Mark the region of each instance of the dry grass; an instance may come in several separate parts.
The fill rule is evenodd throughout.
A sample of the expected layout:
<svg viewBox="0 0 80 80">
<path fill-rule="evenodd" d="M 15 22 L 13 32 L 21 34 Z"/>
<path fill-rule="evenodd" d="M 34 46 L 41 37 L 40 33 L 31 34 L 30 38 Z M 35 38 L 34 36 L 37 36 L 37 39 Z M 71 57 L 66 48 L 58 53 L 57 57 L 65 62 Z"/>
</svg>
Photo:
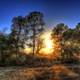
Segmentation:
<svg viewBox="0 0 80 80">
<path fill-rule="evenodd" d="M 42 68 L 44 67 L 32 68 L 28 68 L 24 67 L 26 68 L 21 67 L 23 68 L 10 69 L 6 69 L 4 70 L 3 68 L 2 73 L 1 75 L 0 73 L 0 80 L 80 80 L 80 72 L 76 73 L 78 72 L 74 72 L 74 70 L 72 70 L 67 67 L 63 65 L 55 65 L 51 67 L 46 67 Z M 80 71 L 80 66 L 79 69 Z"/>
</svg>

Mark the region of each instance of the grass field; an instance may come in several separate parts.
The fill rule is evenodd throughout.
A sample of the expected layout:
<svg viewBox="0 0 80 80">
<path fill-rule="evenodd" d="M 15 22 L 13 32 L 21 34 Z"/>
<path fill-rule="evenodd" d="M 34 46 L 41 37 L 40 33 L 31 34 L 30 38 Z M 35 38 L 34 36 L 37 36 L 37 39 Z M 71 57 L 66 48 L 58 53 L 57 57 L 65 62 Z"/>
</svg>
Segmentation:
<svg viewBox="0 0 80 80">
<path fill-rule="evenodd" d="M 5 68 L 1 67 L 0 70 L 0 80 L 80 80 L 80 65 L 66 65 L 60 64 L 56 64 L 50 67 L 36 67 L 32 68 L 22 67 L 3 67 Z"/>
</svg>

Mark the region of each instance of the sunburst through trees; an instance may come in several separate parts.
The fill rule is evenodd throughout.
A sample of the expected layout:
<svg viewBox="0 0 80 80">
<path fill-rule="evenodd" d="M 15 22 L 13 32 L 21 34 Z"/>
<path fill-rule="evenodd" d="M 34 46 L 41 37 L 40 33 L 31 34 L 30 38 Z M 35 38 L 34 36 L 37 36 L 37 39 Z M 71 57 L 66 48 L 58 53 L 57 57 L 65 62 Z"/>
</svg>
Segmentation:
<svg viewBox="0 0 80 80">
<path fill-rule="evenodd" d="M 11 65 L 11 62 L 14 62 L 16 65 L 18 60 L 22 61 L 22 57 L 26 62 L 26 57 L 27 55 L 31 55 L 32 57 L 36 57 L 35 56 L 40 58 L 41 57 L 49 59 L 53 59 L 57 60 L 58 59 L 68 61 L 74 60 L 79 61 L 80 59 L 80 36 L 79 38 L 80 32 L 80 23 L 78 23 L 76 27 L 74 29 L 70 29 L 68 26 L 63 23 L 58 24 L 52 29 L 49 30 L 49 27 L 46 27 L 44 20 L 44 17 L 42 13 L 40 12 L 39 12 L 33 11 L 35 12 L 31 12 L 29 15 L 25 16 L 22 16 L 14 17 L 12 20 L 11 33 L 9 34 L 1 33 L 0 36 L 0 47 L 1 61 L 5 63 L 7 60 Z M 13 54 L 10 54 L 11 53 Z"/>
</svg>

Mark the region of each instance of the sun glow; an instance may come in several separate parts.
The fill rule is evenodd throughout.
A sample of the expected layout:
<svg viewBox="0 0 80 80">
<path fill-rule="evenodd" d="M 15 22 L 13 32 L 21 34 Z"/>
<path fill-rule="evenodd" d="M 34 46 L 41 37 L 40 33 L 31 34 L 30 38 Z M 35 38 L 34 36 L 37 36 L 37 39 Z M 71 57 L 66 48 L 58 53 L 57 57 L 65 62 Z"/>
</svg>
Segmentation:
<svg viewBox="0 0 80 80">
<path fill-rule="evenodd" d="M 43 42 L 44 48 L 42 48 L 40 52 L 44 54 L 51 54 L 52 53 L 54 49 L 54 44 L 52 39 L 51 41 L 51 32 L 46 32 L 48 33 L 45 33 L 40 37 L 44 39 Z"/>
<path fill-rule="evenodd" d="M 30 54 L 32 52 L 32 48 L 30 48 L 27 46 L 25 46 L 24 52 L 26 52 L 26 54 Z"/>
<path fill-rule="evenodd" d="M 52 54 L 53 53 L 55 44 L 51 38 L 51 32 L 47 32 L 43 33 L 40 37 L 42 40 L 43 38 L 43 45 L 42 43 L 43 47 L 40 51 L 41 54 L 46 54 L 44 55 Z M 30 48 L 27 46 L 25 46 L 24 52 L 26 52 L 26 54 L 32 53 L 32 48 Z"/>
<path fill-rule="evenodd" d="M 40 53 L 35 53 L 36 56 L 43 57 L 50 59 L 55 59 L 59 58 L 61 54 L 60 55 L 61 48 L 60 44 L 58 40 L 58 36 L 57 38 L 54 34 L 54 38 L 51 38 L 51 31 L 47 32 L 46 32 L 39 36 L 41 37 L 38 37 L 42 40 L 41 44 L 41 48 L 39 52 Z M 31 47 L 25 46 L 24 53 L 29 54 L 33 53 L 32 50 L 33 52 L 33 47 Z M 36 51 L 35 50 L 35 52 L 36 52 Z"/>
</svg>

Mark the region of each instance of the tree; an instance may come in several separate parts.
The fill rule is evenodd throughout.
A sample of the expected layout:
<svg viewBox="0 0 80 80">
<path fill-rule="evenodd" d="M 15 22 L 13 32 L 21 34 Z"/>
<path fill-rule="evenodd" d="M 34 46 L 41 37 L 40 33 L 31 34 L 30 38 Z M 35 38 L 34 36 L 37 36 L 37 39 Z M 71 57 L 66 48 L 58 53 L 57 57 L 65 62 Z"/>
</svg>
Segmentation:
<svg viewBox="0 0 80 80">
<path fill-rule="evenodd" d="M 68 26 L 63 23 L 60 23 L 56 25 L 57 26 L 53 28 L 53 33 L 57 35 L 62 35 L 66 30 L 67 32 Z"/>
<path fill-rule="evenodd" d="M 7 46 L 8 40 L 8 36 L 6 34 L 0 33 L 0 53 L 1 61 L 4 65 L 5 61 L 5 57 L 6 59 L 5 54 L 6 56 L 9 48 L 9 46 L 8 48 L 9 44 Z"/>
<path fill-rule="evenodd" d="M 29 28 L 29 30 L 32 32 L 29 34 L 32 41 L 33 50 L 33 54 L 35 54 L 36 50 L 37 39 L 39 36 L 41 32 L 42 34 L 43 29 L 44 30 L 43 26 L 44 26 L 43 14 L 40 12 L 38 12 L 34 11 L 36 12 L 32 12 L 27 16 L 26 17 L 26 18 L 29 23 L 28 22 L 29 26 L 28 24 Z"/>
<path fill-rule="evenodd" d="M 17 16 L 19 17 L 14 17 L 12 20 L 13 24 L 12 22 L 12 27 L 11 38 L 13 39 L 12 42 L 15 46 L 16 50 L 16 56 L 18 56 L 19 50 L 19 48 L 23 48 L 25 43 L 26 31 L 26 26 L 27 22 L 25 18 L 21 16 Z"/>
<path fill-rule="evenodd" d="M 62 49 L 64 52 L 62 52 L 62 55 L 63 57 L 65 56 L 67 56 L 67 61 L 69 56 L 69 60 L 72 59 L 74 57 L 74 55 L 78 55 L 78 54 L 80 50 L 79 50 L 79 41 L 80 41 L 79 37 L 80 33 L 78 27 L 77 28 L 71 29 L 69 28 L 68 30 L 64 32 L 62 38 L 63 38 L 62 41 L 64 41 L 64 43 L 62 47 Z M 63 55 L 65 55 L 63 56 Z M 75 59 L 75 58 L 74 59 Z"/>
<path fill-rule="evenodd" d="M 73 29 L 69 29 L 63 33 L 63 38 L 65 41 L 68 40 L 72 39 L 74 36 L 73 35 L 75 30 Z"/>
<path fill-rule="evenodd" d="M 57 49 L 56 47 L 57 54 L 60 54 L 60 56 L 64 46 L 63 42 L 64 44 L 63 34 L 68 30 L 68 26 L 63 23 L 60 23 L 56 25 L 57 26 L 53 28 L 52 32 L 51 36 L 52 35 L 53 42 L 55 39 L 56 45 Z M 57 46 L 58 46 L 58 47 L 57 48 Z"/>
<path fill-rule="evenodd" d="M 80 24 L 79 22 L 76 26 L 76 28 L 74 28 L 75 31 L 73 35 L 73 39 L 78 40 L 76 41 L 80 41 L 80 36 L 79 38 L 80 32 Z"/>
<path fill-rule="evenodd" d="M 63 62 L 64 61 L 66 61 L 71 62 L 73 59 L 73 50 L 72 52 L 73 48 L 69 46 L 70 47 L 65 47 L 63 50 L 62 54 L 61 54 Z"/>
<path fill-rule="evenodd" d="M 80 31 L 80 23 L 79 22 L 76 26 L 76 29 Z"/>
<path fill-rule="evenodd" d="M 36 53 L 39 54 L 40 50 L 44 47 L 43 43 L 44 39 L 40 38 L 42 37 L 40 35 L 39 38 L 37 40 L 37 48 Z M 41 35 L 43 35 L 42 33 Z"/>
</svg>

